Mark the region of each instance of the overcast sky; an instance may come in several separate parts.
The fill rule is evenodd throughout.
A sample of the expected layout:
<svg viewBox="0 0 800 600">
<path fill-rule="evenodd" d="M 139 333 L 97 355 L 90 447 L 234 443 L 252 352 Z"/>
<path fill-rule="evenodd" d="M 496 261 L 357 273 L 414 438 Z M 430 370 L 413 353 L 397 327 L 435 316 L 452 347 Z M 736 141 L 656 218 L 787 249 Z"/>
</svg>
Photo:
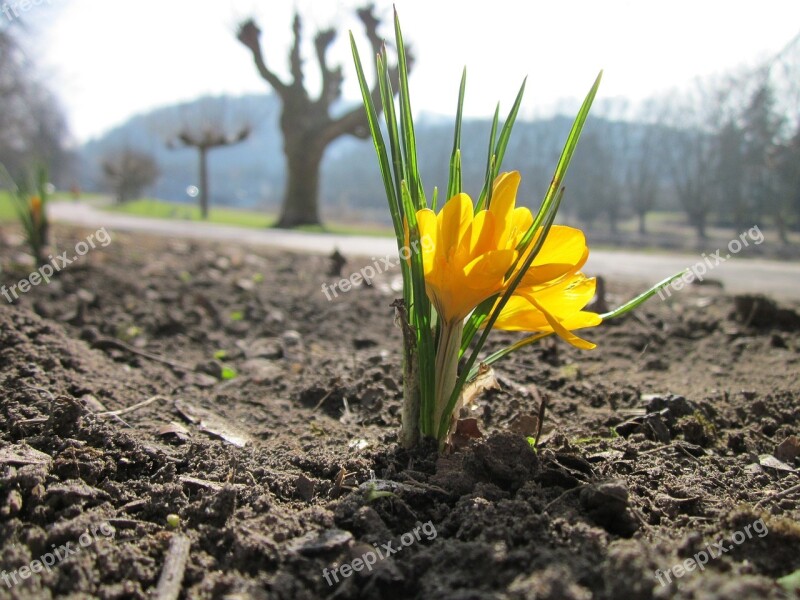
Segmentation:
<svg viewBox="0 0 800 600">
<path fill-rule="evenodd" d="M 508 108 L 524 75 L 530 76 L 523 111 L 528 115 L 545 113 L 563 99 L 583 97 L 601 67 L 605 72 L 600 98 L 627 97 L 635 102 L 676 86 L 685 86 L 695 77 L 758 62 L 776 53 L 800 31 L 800 4 L 797 0 L 709 1 L 578 0 L 553 2 L 502 0 L 474 3 L 452 0 L 396 0 L 406 40 L 413 44 L 418 59 L 411 81 L 415 111 L 453 114 L 461 66 L 468 66 L 467 114 L 491 115 L 498 100 Z M 310 40 L 317 29 L 332 26 L 361 31 L 352 9 L 364 3 L 351 0 L 214 0 L 37 0 L 24 12 L 19 0 L 7 0 L 30 25 L 39 61 L 67 111 L 74 136 L 82 142 L 136 114 L 158 106 L 210 94 L 264 92 L 270 88 L 258 76 L 246 49 L 235 40 L 236 23 L 253 15 L 261 27 L 266 60 L 271 69 L 285 76 L 292 12 L 295 7 L 303 14 L 307 42 L 305 49 L 309 84 L 317 83 L 317 68 Z M 344 33 L 330 51 L 331 61 L 346 65 L 345 98 L 358 98 Z M 377 0 L 379 14 L 389 21 L 392 7 L 386 0 Z M 369 54 L 366 38 L 358 37 L 365 59 Z"/>
</svg>

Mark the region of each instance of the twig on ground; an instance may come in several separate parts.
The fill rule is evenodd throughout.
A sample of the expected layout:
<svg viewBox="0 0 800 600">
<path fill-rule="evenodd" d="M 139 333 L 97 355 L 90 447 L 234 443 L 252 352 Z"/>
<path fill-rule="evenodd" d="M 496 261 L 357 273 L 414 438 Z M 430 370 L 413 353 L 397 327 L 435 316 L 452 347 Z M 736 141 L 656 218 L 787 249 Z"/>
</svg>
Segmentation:
<svg viewBox="0 0 800 600">
<path fill-rule="evenodd" d="M 93 348 L 104 350 L 110 348 L 122 350 L 138 355 L 153 361 L 165 364 L 176 369 L 193 372 L 197 369 L 193 367 L 185 364 L 170 360 L 165 358 L 136 348 L 118 340 L 111 338 L 107 338 L 101 337 L 92 344 Z"/>
<path fill-rule="evenodd" d="M 180 594 L 187 560 L 188 559 L 191 543 L 188 537 L 182 534 L 175 534 L 172 538 L 165 559 L 164 564 L 154 596 L 154 600 L 177 600 Z"/>
<path fill-rule="evenodd" d="M 761 500 L 754 505 L 754 509 L 759 509 L 762 504 L 768 501 L 776 501 L 781 499 L 795 492 L 800 491 L 800 484 L 792 486 L 783 491 L 768 497 L 766 497 Z"/>
<path fill-rule="evenodd" d="M 165 400 L 166 398 L 160 395 L 156 395 L 146 400 L 125 408 L 112 411 L 107 411 L 95 413 L 95 415 L 103 417 L 108 416 L 118 417 L 119 416 L 137 410 L 150 404 L 160 399 Z"/>
<path fill-rule="evenodd" d="M 568 495 L 574 492 L 578 491 L 582 489 L 590 486 L 592 484 L 586 483 L 587 484 L 582 484 L 568 490 L 559 495 L 559 496 L 545 506 L 542 511 L 543 513 L 548 511 L 551 506 L 552 506 Z"/>
</svg>

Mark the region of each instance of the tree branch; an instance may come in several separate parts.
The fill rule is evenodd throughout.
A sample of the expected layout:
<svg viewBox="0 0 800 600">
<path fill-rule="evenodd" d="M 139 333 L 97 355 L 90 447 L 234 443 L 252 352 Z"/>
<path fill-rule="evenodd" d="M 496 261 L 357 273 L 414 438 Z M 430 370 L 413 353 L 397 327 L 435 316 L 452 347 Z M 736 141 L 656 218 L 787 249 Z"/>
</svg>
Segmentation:
<svg viewBox="0 0 800 600">
<path fill-rule="evenodd" d="M 349 134 L 362 139 L 368 138 L 370 134 L 365 111 L 363 106 L 360 105 L 331 122 L 326 129 L 325 136 L 328 141 L 345 134 Z M 374 5 L 370 5 L 357 11 L 358 16 L 364 26 L 366 35 L 372 48 L 372 57 L 380 54 L 383 46 L 383 42 L 377 30 L 380 22 L 374 14 Z M 373 104 L 380 114 L 381 108 L 380 87 L 376 73 L 375 82 L 370 92 Z M 398 90 L 399 70 L 396 65 L 388 71 L 393 90 Z M 410 48 L 406 45 L 406 52 L 409 72 L 413 65 L 414 59 Z"/>
<path fill-rule="evenodd" d="M 328 47 L 336 39 L 336 32 L 333 28 L 318 33 L 315 39 L 315 43 L 316 53 L 322 76 L 322 89 L 317 102 L 322 105 L 328 107 L 341 96 L 341 86 L 343 79 L 341 65 L 331 69 L 327 64 L 326 55 Z"/>
<path fill-rule="evenodd" d="M 250 19 L 240 24 L 237 36 L 238 40 L 251 51 L 256 66 L 259 73 L 273 88 L 279 96 L 284 97 L 288 86 L 274 73 L 267 67 L 263 57 L 260 42 L 260 37 L 261 31 L 252 19 Z"/>
<path fill-rule="evenodd" d="M 295 13 L 293 24 L 294 41 L 290 55 L 290 67 L 294 86 L 302 87 L 303 81 L 302 60 L 300 52 L 302 23 L 299 14 Z"/>
<path fill-rule="evenodd" d="M 200 133 L 192 132 L 188 128 L 180 131 L 176 136 L 176 140 L 186 147 L 190 147 L 202 149 L 208 149 L 226 146 L 234 145 L 247 139 L 252 132 L 252 125 L 246 124 L 240 128 L 237 132 L 230 134 L 224 132 L 218 128 L 213 129 L 208 128 Z M 170 140 L 167 144 L 168 148 L 173 149 L 178 145 L 174 141 Z"/>
</svg>

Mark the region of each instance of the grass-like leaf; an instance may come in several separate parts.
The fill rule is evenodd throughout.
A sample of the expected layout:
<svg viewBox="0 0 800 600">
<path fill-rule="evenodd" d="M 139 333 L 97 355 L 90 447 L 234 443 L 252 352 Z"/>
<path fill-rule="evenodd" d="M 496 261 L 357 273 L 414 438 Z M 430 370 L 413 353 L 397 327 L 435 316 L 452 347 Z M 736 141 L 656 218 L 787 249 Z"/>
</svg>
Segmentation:
<svg viewBox="0 0 800 600">
<path fill-rule="evenodd" d="M 488 146 L 488 152 L 484 177 L 484 185 L 479 196 L 475 209 L 476 212 L 483 209 L 486 202 L 487 194 L 491 188 L 491 185 L 486 183 L 492 181 L 492 174 L 494 171 L 494 165 L 496 161 L 496 156 L 495 151 L 497 131 L 499 120 L 499 110 L 500 106 L 498 102 L 496 106 L 492 121 L 492 125 L 490 131 Z"/>
<path fill-rule="evenodd" d="M 392 178 L 392 171 L 382 133 L 380 129 L 377 112 L 372 101 L 371 92 L 366 80 L 362 64 L 352 31 L 350 34 L 350 42 L 360 89 L 366 113 L 368 124 L 375 149 L 395 231 L 395 235 L 398 240 L 403 239 L 403 221 L 398 209 L 400 205 Z"/>
<path fill-rule="evenodd" d="M 571 161 L 600 84 L 603 72 L 601 70 L 584 101 L 574 121 L 556 167 L 552 180 L 533 223 L 519 245 L 520 250 L 525 249 L 537 231 L 546 215 L 550 205 L 558 194 L 561 189 Z"/>
<path fill-rule="evenodd" d="M 619 317 L 636 308 L 664 288 L 668 286 L 673 282 L 686 274 L 688 270 L 688 268 L 662 280 L 646 291 L 642 293 L 620 306 L 606 313 L 600 315 L 604 321 Z"/>
<path fill-rule="evenodd" d="M 466 66 L 463 70 L 460 84 L 454 132 L 454 139 L 450 165 L 447 199 L 451 198 L 462 191 L 461 156 L 461 138 L 464 100 L 465 96 L 466 76 Z M 434 203 L 434 211 L 437 205 Z"/>
<path fill-rule="evenodd" d="M 405 159 L 407 166 L 406 176 L 410 193 L 413 201 L 414 206 L 417 210 L 427 207 L 418 167 L 415 132 L 412 113 L 408 77 L 408 67 L 406 50 L 401 30 L 399 16 L 395 9 L 394 16 L 394 23 L 398 57 L 399 85 L 400 113 L 400 121 Z"/>
</svg>

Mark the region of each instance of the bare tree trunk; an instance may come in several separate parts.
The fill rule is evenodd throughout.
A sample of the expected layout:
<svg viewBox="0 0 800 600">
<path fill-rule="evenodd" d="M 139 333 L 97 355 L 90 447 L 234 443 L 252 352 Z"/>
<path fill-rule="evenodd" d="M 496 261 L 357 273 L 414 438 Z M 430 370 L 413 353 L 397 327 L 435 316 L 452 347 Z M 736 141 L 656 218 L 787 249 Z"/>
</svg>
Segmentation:
<svg viewBox="0 0 800 600">
<path fill-rule="evenodd" d="M 201 217 L 204 220 L 208 218 L 209 202 L 208 177 L 207 170 L 207 147 L 198 147 L 199 163 L 199 172 L 200 194 L 199 201 L 200 205 Z"/>
<path fill-rule="evenodd" d="M 638 211 L 638 230 L 639 234 L 643 236 L 647 234 L 646 227 L 646 211 Z"/>
<path fill-rule="evenodd" d="M 706 214 L 705 213 L 701 214 L 696 214 L 694 219 L 698 240 L 702 241 L 707 239 L 706 226 Z"/>
<path fill-rule="evenodd" d="M 280 228 L 291 228 L 303 225 L 321 225 L 319 214 L 319 174 L 322 157 L 322 152 L 309 148 L 300 147 L 291 152 L 287 152 L 287 179 L 281 213 L 276 226 Z"/>
</svg>

